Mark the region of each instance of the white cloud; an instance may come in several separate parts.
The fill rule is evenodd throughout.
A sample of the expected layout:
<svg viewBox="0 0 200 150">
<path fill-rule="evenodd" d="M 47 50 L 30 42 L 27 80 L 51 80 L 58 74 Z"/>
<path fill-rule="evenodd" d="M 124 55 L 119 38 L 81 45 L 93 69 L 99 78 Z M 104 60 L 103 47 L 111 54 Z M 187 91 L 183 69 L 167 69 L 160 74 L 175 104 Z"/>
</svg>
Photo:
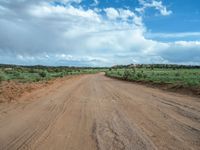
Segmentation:
<svg viewBox="0 0 200 150">
<path fill-rule="evenodd" d="M 143 22 L 142 16 L 128 9 L 120 8 L 107 8 L 103 10 L 97 8 L 95 9 L 90 8 L 86 9 L 80 6 L 76 8 L 67 1 L 62 1 L 70 4 L 65 6 L 59 5 L 53 5 L 47 1 L 38 1 L 25 1 L 20 5 L 13 3 L 12 7 L 0 2 L 1 9 L 0 18 L 0 63 L 6 63 L 38 64 L 59 65 L 90 65 L 97 66 L 102 65 L 127 64 L 136 62 L 139 63 L 191 63 L 191 62 L 200 64 L 199 54 L 200 46 L 199 41 L 187 42 L 188 41 L 170 42 L 161 42 L 154 40 L 145 38 L 148 33 Z M 147 2 L 140 0 L 144 7 L 150 7 L 159 9 L 161 13 L 165 14 L 165 6 L 161 3 L 152 2 L 147 5 Z M 181 33 L 180 36 L 183 36 L 187 33 Z M 106 18 L 102 12 L 106 12 Z M 156 36 L 168 36 L 160 34 Z"/>
<path fill-rule="evenodd" d="M 103 10 L 105 11 L 108 18 L 112 20 L 114 20 L 118 18 L 119 17 L 119 13 L 118 10 L 117 10 L 113 8 L 107 8 Z"/>
<path fill-rule="evenodd" d="M 124 19 L 122 20 L 127 20 L 127 19 L 137 16 L 134 14 L 135 13 L 127 9 L 119 9 L 120 18 Z"/>
<path fill-rule="evenodd" d="M 75 3 L 81 3 L 83 1 L 81 0 L 58 0 L 57 2 L 65 3 L 66 4 L 74 2 Z"/>
<path fill-rule="evenodd" d="M 162 14 L 160 15 L 166 16 L 172 14 L 172 11 L 171 10 L 167 10 L 166 5 L 165 7 L 162 3 L 162 1 L 151 0 L 151 2 L 148 2 L 144 0 L 139 0 L 139 3 L 143 6 L 139 8 L 136 8 L 136 12 L 137 11 L 141 13 L 144 13 L 145 11 L 145 9 L 150 8 L 154 8 L 160 12 Z"/>
<path fill-rule="evenodd" d="M 85 10 L 82 8 L 81 7 L 78 9 L 70 5 L 65 7 L 61 6 L 53 6 L 47 3 L 43 3 L 42 5 L 36 6 L 32 6 L 29 11 L 30 11 L 30 14 L 36 17 L 50 18 L 59 19 L 87 19 L 89 21 L 99 21 L 99 15 L 97 13 L 90 9 L 89 10 Z M 72 20 L 67 20 L 70 21 Z"/>
<path fill-rule="evenodd" d="M 192 64 L 199 64 L 200 66 L 200 41 L 175 41 L 177 42 L 172 42 L 168 43 L 169 47 L 165 49 L 160 49 L 162 50 L 158 51 L 157 52 L 158 55 L 162 55 L 163 57 L 171 62 L 177 63 L 181 63 L 185 64 L 193 62 Z"/>
<path fill-rule="evenodd" d="M 186 48 L 199 47 L 200 49 L 200 41 L 177 41 L 173 43 L 177 46 L 178 46 Z M 200 50 L 199 49 L 199 51 L 200 51 Z"/>
<path fill-rule="evenodd" d="M 107 8 L 103 10 L 105 11 L 108 18 L 113 21 L 113 20 L 115 21 L 116 20 L 120 21 L 120 20 L 125 23 L 127 23 L 128 21 L 130 27 L 130 24 L 135 24 L 133 25 L 142 28 L 140 29 L 145 29 L 145 26 L 144 28 L 142 17 L 137 15 L 132 11 L 128 9 L 124 9 L 120 8 L 120 9 L 111 8 Z"/>
<path fill-rule="evenodd" d="M 153 38 L 157 38 L 155 37 L 160 38 L 177 38 L 192 37 L 200 37 L 200 32 L 180 32 L 178 33 L 148 33 L 148 37 Z"/>
<path fill-rule="evenodd" d="M 99 0 L 93 0 L 93 2 L 92 6 L 97 6 L 99 4 Z"/>
</svg>

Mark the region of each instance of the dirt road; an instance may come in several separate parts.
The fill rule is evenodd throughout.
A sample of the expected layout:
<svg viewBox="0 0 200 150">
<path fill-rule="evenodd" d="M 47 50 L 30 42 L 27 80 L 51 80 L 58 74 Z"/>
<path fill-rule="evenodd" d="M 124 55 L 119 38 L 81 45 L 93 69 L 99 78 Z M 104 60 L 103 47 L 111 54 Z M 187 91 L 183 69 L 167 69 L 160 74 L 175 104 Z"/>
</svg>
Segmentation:
<svg viewBox="0 0 200 150">
<path fill-rule="evenodd" d="M 160 150 L 164 149 L 183 150 L 196 150 L 200 149 L 200 99 L 167 92 L 127 82 L 111 79 L 106 77 L 102 74 L 76 76 L 56 83 L 44 88 L 40 89 L 22 97 L 18 102 L 0 104 L 0 149 L 3 150 L 12 149 L 10 150 L 21 149 L 48 150 L 147 150 L 157 149 Z"/>
</svg>

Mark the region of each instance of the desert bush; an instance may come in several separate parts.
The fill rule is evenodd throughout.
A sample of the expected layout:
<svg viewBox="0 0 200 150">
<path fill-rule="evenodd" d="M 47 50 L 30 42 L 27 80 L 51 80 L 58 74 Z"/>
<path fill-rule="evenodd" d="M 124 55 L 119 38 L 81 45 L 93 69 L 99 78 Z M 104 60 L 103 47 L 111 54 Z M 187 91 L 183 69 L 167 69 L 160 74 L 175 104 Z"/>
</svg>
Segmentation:
<svg viewBox="0 0 200 150">
<path fill-rule="evenodd" d="M 122 75 L 121 74 L 118 70 L 117 73 L 118 75 Z"/>
<path fill-rule="evenodd" d="M 144 79 L 147 78 L 147 74 L 143 74 L 143 77 Z"/>
<path fill-rule="evenodd" d="M 181 73 L 177 72 L 175 74 L 176 77 L 180 76 L 180 74 Z"/>
<path fill-rule="evenodd" d="M 124 72 L 123 77 L 123 79 L 127 80 L 131 75 L 130 71 L 126 69 Z"/>
<path fill-rule="evenodd" d="M 5 76 L 2 74 L 0 74 L 0 84 L 4 79 L 5 81 Z"/>
<path fill-rule="evenodd" d="M 47 72 L 46 71 L 42 71 L 38 74 L 43 78 L 47 77 Z"/>
<path fill-rule="evenodd" d="M 36 69 L 32 68 L 27 72 L 32 73 L 37 73 L 39 71 Z"/>
<path fill-rule="evenodd" d="M 19 77 L 20 76 L 20 72 L 15 71 L 12 73 L 14 77 Z"/>
<path fill-rule="evenodd" d="M 139 72 L 135 75 L 139 78 L 142 78 L 143 74 Z"/>
</svg>

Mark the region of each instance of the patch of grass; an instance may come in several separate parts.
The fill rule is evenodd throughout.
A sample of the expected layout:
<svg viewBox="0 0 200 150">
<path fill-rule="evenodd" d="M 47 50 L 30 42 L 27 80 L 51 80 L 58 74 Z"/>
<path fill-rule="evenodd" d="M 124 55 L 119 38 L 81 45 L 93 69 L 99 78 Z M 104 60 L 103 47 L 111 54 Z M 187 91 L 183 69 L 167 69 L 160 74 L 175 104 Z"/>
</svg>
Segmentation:
<svg viewBox="0 0 200 150">
<path fill-rule="evenodd" d="M 135 69 L 129 68 L 120 68 L 116 69 L 117 68 L 109 70 L 106 73 L 107 76 L 114 77 L 126 80 L 139 81 L 143 81 L 157 83 L 170 84 L 179 85 L 187 87 L 200 87 L 200 69 L 186 69 L 178 68 L 180 69 L 166 68 L 153 68 L 155 69 L 149 68 L 133 68 Z"/>
<path fill-rule="evenodd" d="M 8 65 L 10 66 L 4 65 L 0 65 L 0 83 L 1 81 L 12 80 L 17 80 L 21 82 L 37 82 L 43 80 L 48 80 L 53 78 L 62 77 L 69 75 L 88 74 L 90 74 L 105 71 L 108 69 L 104 68 L 85 68 L 67 67 L 55 67 L 37 66 L 26 66 L 28 67 L 22 66 L 16 66 Z"/>
<path fill-rule="evenodd" d="M 5 77 L 1 74 L 0 75 L 0 84 L 4 79 L 5 81 Z"/>
</svg>

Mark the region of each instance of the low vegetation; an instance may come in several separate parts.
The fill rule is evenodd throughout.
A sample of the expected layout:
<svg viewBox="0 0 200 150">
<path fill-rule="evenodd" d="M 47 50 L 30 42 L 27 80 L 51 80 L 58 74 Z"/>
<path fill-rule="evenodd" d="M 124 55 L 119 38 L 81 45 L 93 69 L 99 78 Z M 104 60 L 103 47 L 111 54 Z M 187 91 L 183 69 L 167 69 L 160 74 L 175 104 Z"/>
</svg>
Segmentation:
<svg viewBox="0 0 200 150">
<path fill-rule="evenodd" d="M 149 82 L 157 84 L 170 84 L 187 87 L 200 87 L 200 66 L 195 66 L 173 65 L 165 65 L 155 64 L 153 65 L 134 65 L 120 66 L 116 66 L 109 68 L 96 68 L 84 67 L 86 68 L 80 67 L 59 67 L 37 66 L 28 66 L 6 65 L 0 65 L 0 82 L 3 81 L 16 80 L 22 82 L 35 82 L 43 80 L 47 80 L 58 77 L 63 77 L 67 75 L 89 74 L 93 73 L 102 72 L 102 71 L 106 72 L 106 76 L 113 77 L 125 80 L 145 82 Z"/>
<path fill-rule="evenodd" d="M 200 67 L 198 66 L 193 66 L 165 65 L 129 65 L 127 66 L 117 66 L 113 67 L 106 72 L 106 75 L 110 77 L 120 78 L 120 79 L 133 81 L 137 81 L 149 83 L 149 82 L 157 84 L 172 84 L 177 86 L 190 87 L 200 87 Z"/>
<path fill-rule="evenodd" d="M 38 66 L 24 66 L 6 65 L 0 65 L 0 82 L 4 81 L 15 80 L 22 82 L 35 82 L 43 80 L 48 80 L 57 77 L 63 77 L 67 75 L 71 75 L 86 74 L 96 73 L 101 71 L 105 71 L 107 69 L 105 68 L 88 68 L 66 67 L 56 67 Z"/>
</svg>

